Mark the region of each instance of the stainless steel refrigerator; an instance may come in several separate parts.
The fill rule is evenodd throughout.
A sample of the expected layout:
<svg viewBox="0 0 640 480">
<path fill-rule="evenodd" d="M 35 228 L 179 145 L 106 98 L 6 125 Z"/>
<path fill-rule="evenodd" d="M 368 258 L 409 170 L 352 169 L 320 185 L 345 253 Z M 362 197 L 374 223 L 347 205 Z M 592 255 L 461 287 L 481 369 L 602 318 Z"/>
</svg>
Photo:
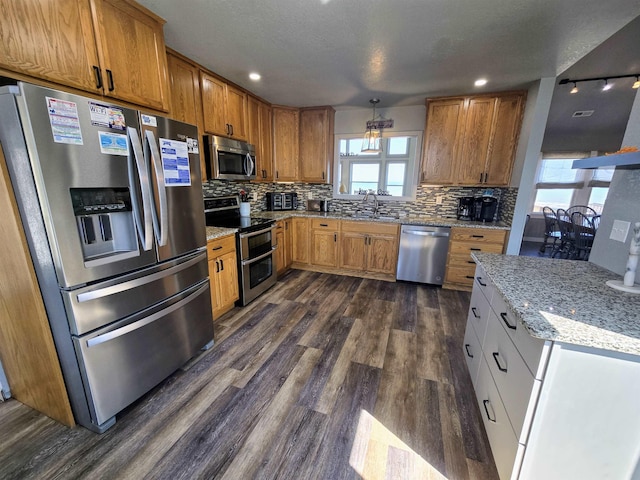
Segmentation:
<svg viewBox="0 0 640 480">
<path fill-rule="evenodd" d="M 194 126 L 95 100 L 19 82 L 16 86 L 0 87 L 0 138 L 76 421 L 91 430 L 102 432 L 114 424 L 116 414 L 167 377 L 200 350 L 213 344 L 213 325 L 207 265 L 205 229 L 197 131 Z"/>
</svg>

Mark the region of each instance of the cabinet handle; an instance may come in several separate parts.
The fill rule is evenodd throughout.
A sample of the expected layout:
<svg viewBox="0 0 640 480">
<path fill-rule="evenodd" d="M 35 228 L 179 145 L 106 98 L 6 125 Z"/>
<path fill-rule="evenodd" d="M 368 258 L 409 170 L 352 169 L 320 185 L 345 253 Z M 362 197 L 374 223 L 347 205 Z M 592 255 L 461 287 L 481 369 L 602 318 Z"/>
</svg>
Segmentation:
<svg viewBox="0 0 640 480">
<path fill-rule="evenodd" d="M 328 227 L 328 224 L 320 223 L 322 224 L 318 224 L 322 227 Z"/>
<path fill-rule="evenodd" d="M 466 352 L 468 356 L 468 357 L 473 358 L 474 358 L 472 354 L 469 352 L 469 348 L 467 348 L 471 345 L 469 344 L 465 344 L 464 347 Z"/>
<path fill-rule="evenodd" d="M 230 135 L 233 136 L 234 134 L 234 129 L 232 124 L 229 124 L 230 130 Z"/>
<path fill-rule="evenodd" d="M 276 179 L 280 178 L 279 177 L 279 173 L 280 172 L 276 171 Z"/>
<path fill-rule="evenodd" d="M 499 352 L 493 352 L 492 355 L 498 368 L 500 371 L 505 373 L 507 372 L 507 368 L 503 368 L 500 364 L 498 360 Z"/>
<path fill-rule="evenodd" d="M 476 307 L 472 307 L 471 309 L 473 314 L 476 319 L 480 319 L 482 317 L 477 314 Z"/>
<path fill-rule="evenodd" d="M 476 263 L 472 260 L 466 262 L 469 264 L 474 264 Z M 472 276 L 469 278 L 473 278 Z"/>
<path fill-rule="evenodd" d="M 471 235 L 472 238 L 484 238 L 484 235 Z"/>
<path fill-rule="evenodd" d="M 218 261 L 214 262 L 216 263 L 216 273 L 220 272 L 220 268 L 219 263 Z"/>
<path fill-rule="evenodd" d="M 488 175 L 489 174 L 485 172 L 484 177 L 484 183 L 487 183 Z"/>
<path fill-rule="evenodd" d="M 219 250 L 223 248 L 222 246 L 215 246 L 217 247 L 213 247 L 212 250 L 213 251 Z"/>
<path fill-rule="evenodd" d="M 112 72 L 111 70 L 107 69 L 106 72 L 107 73 L 108 89 L 109 91 L 113 91 L 115 89 L 114 84 Z"/>
<path fill-rule="evenodd" d="M 482 282 L 482 277 L 476 277 L 476 279 L 480 285 L 484 287 L 488 285 L 487 284 Z"/>
<path fill-rule="evenodd" d="M 96 80 L 96 88 L 98 89 L 102 89 L 103 87 L 103 83 L 101 71 L 99 67 L 94 65 L 92 68 L 93 68 L 95 74 Z"/>
<path fill-rule="evenodd" d="M 496 423 L 496 419 L 491 417 L 488 410 L 487 406 L 490 402 L 488 399 L 487 400 L 483 400 L 483 404 L 486 414 L 488 420 L 494 423 Z"/>
<path fill-rule="evenodd" d="M 220 261 L 220 267 L 221 265 L 220 270 L 223 271 L 224 269 L 224 264 L 222 258 Z"/>
<path fill-rule="evenodd" d="M 467 275 L 466 278 L 469 279 L 474 279 L 474 277 L 469 275 Z"/>
<path fill-rule="evenodd" d="M 471 247 L 470 250 L 473 251 L 482 251 L 482 249 L 480 248 Z"/>
<path fill-rule="evenodd" d="M 322 174 L 322 178 L 324 181 L 325 177 L 325 173 L 323 170 Z"/>
<path fill-rule="evenodd" d="M 502 312 L 501 314 L 500 312 L 500 316 L 507 327 L 511 329 L 516 330 L 516 325 L 511 325 L 508 321 L 506 312 Z"/>
<path fill-rule="evenodd" d="M 482 183 L 483 173 L 480 173 L 479 183 Z"/>
<path fill-rule="evenodd" d="M 334 242 L 337 242 L 337 233 L 334 233 Z"/>
</svg>

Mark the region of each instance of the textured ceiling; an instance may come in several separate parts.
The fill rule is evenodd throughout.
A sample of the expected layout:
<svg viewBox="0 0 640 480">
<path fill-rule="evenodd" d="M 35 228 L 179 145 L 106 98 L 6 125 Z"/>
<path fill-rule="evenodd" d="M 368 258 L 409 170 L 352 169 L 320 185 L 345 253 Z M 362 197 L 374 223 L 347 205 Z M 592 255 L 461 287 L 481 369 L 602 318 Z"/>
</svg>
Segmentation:
<svg viewBox="0 0 640 480">
<path fill-rule="evenodd" d="M 369 97 L 381 97 L 380 107 L 423 104 L 425 97 L 474 92 L 473 81 L 481 76 L 489 79 L 485 91 L 521 88 L 542 77 L 556 76 L 640 14 L 640 3 L 635 0 L 280 0 L 138 0 L 145 6 L 167 20 L 165 35 L 167 45 L 233 82 L 246 88 L 272 103 L 295 106 L 332 105 L 337 108 L 368 107 Z M 247 76 L 251 70 L 262 74 L 261 82 L 252 83 Z"/>
</svg>

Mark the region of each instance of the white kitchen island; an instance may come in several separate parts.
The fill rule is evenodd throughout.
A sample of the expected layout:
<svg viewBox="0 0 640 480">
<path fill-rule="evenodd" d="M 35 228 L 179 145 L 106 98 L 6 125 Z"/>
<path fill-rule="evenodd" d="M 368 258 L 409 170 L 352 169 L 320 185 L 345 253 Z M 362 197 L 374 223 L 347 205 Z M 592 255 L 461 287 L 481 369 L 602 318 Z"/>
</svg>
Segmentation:
<svg viewBox="0 0 640 480">
<path fill-rule="evenodd" d="M 604 284 L 617 275 L 587 262 L 489 254 L 476 254 L 477 267 L 463 348 L 498 471 L 502 479 L 640 479 L 640 297 L 612 290 Z"/>
</svg>

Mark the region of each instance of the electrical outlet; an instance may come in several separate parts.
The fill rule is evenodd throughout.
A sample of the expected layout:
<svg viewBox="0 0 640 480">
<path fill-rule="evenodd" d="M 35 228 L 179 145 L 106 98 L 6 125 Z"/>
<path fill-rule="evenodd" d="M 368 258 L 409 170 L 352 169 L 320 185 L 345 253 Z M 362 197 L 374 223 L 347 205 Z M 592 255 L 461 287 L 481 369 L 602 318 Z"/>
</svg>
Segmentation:
<svg viewBox="0 0 640 480">
<path fill-rule="evenodd" d="M 312 200 L 313 198 L 313 192 L 308 192 L 307 195 L 307 199 Z"/>
<path fill-rule="evenodd" d="M 258 199 L 258 197 L 257 192 L 253 192 L 252 195 L 252 197 L 253 201 L 257 201 Z"/>
<path fill-rule="evenodd" d="M 441 205 L 443 201 L 443 199 L 442 195 L 437 195 L 436 198 L 436 203 L 437 205 Z"/>
<path fill-rule="evenodd" d="M 618 241 L 625 243 L 629 230 L 630 226 L 630 222 L 619 220 L 614 220 L 612 228 L 610 235 L 610 239 Z"/>
</svg>

